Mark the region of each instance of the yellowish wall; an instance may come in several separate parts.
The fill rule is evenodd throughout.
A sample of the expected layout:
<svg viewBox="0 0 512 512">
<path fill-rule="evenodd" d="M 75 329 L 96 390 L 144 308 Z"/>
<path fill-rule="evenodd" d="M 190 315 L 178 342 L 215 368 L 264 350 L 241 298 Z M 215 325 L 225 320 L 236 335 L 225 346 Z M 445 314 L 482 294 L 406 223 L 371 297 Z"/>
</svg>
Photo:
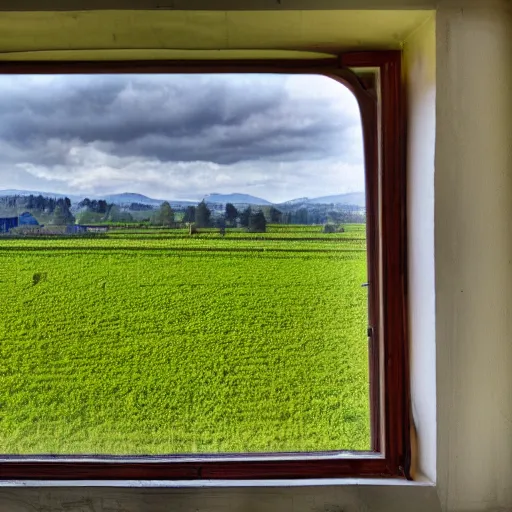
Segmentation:
<svg viewBox="0 0 512 512">
<path fill-rule="evenodd" d="M 74 51 L 74 58 L 102 58 L 102 50 L 137 50 L 133 58 L 145 58 L 144 49 L 150 58 L 169 58 L 163 50 L 184 50 L 209 50 L 204 58 L 217 57 L 212 50 L 250 50 L 248 55 L 254 57 L 257 50 L 295 50 L 337 53 L 342 50 L 381 49 L 398 49 L 408 35 L 430 15 L 429 11 L 398 10 L 364 11 L 343 10 L 275 11 L 129 11 L 105 11 L 56 12 L 9 12 L 0 14 L 0 59 L 59 59 L 57 50 Z"/>
</svg>

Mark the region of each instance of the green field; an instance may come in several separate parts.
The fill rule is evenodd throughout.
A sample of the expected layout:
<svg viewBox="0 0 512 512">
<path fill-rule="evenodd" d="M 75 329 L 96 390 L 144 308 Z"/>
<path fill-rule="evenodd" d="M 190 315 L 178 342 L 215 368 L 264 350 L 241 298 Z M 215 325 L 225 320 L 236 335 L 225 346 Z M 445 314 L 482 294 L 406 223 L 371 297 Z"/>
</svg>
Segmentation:
<svg viewBox="0 0 512 512">
<path fill-rule="evenodd" d="M 360 286 L 366 281 L 366 249 L 364 225 L 348 225 L 345 233 L 321 234 L 321 227 L 304 226 L 272 227 L 264 235 L 229 231 L 224 238 L 213 231 L 190 237 L 180 230 L 118 230 L 96 238 L 0 239 L 0 452 L 8 454 L 140 454 L 338 450 L 342 449 L 365 450 L 370 448 L 367 334 L 367 289 Z"/>
</svg>

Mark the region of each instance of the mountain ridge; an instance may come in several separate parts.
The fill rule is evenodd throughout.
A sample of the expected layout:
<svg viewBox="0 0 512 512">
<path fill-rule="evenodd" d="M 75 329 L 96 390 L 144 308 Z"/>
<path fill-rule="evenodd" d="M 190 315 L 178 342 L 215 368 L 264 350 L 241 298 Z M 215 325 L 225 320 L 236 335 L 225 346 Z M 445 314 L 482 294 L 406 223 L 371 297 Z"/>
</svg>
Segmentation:
<svg viewBox="0 0 512 512">
<path fill-rule="evenodd" d="M 249 204 L 263 206 L 274 205 L 313 204 L 335 204 L 365 207 L 365 196 L 364 192 L 352 192 L 342 194 L 309 198 L 305 197 L 292 199 L 288 201 L 280 202 L 272 202 L 262 198 L 242 193 L 231 193 L 227 194 L 215 193 L 208 194 L 204 196 L 205 202 L 218 203 Z M 0 191 L 0 197 L 11 195 L 42 195 L 48 197 L 62 198 L 67 197 L 74 202 L 79 202 L 86 197 L 93 199 L 103 199 L 116 205 L 135 203 L 140 203 L 154 206 L 158 206 L 165 201 L 176 204 L 191 205 L 198 204 L 200 200 L 194 201 L 190 200 L 162 199 L 156 199 L 142 194 L 130 192 L 125 192 L 116 194 L 96 195 L 71 195 L 52 192 L 48 192 L 14 189 L 5 189 Z"/>
<path fill-rule="evenodd" d="M 220 193 L 212 193 L 204 196 L 205 202 L 218 203 L 230 203 L 262 205 L 269 205 L 274 204 L 267 200 L 259 197 L 253 196 L 249 194 L 239 193 L 222 194 Z"/>
<path fill-rule="evenodd" d="M 325 196 L 309 199 L 309 204 L 343 204 L 364 207 L 366 203 L 365 200 L 365 192 L 352 192 L 351 193 L 347 193 L 335 195 Z"/>
</svg>

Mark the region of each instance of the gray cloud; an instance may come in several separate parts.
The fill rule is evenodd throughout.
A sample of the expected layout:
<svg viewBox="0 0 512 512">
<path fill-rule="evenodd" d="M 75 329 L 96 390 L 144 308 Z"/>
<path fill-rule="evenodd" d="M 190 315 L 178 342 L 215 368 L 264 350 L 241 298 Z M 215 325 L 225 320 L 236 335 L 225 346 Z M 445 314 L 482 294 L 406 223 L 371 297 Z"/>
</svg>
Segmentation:
<svg viewBox="0 0 512 512">
<path fill-rule="evenodd" d="M 77 185 L 77 178 L 102 166 L 106 177 L 127 165 L 158 168 L 163 180 L 171 175 L 189 179 L 198 162 L 215 165 L 218 172 L 240 172 L 252 168 L 245 182 L 242 175 L 235 180 L 239 188 L 264 181 L 271 187 L 278 163 L 295 164 L 296 173 L 312 174 L 311 166 L 333 165 L 336 161 L 345 166 L 351 166 L 361 174 L 363 160 L 359 118 L 355 101 L 343 87 L 323 77 L 288 77 L 276 75 L 189 75 L 106 76 L 0 77 L 0 148 L 3 152 L 0 174 L 2 180 L 8 166 L 15 165 L 36 179 Z M 98 189 L 102 185 L 82 181 L 83 186 Z M 119 180 L 107 180 L 114 187 Z M 353 189 L 356 180 L 349 180 Z M 151 182 L 159 180 L 153 175 Z"/>
</svg>

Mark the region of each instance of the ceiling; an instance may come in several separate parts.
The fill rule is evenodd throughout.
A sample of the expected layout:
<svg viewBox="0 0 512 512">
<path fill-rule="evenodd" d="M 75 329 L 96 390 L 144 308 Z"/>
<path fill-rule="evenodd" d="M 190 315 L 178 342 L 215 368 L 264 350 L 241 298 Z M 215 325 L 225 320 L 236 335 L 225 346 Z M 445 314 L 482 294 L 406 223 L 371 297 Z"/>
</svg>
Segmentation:
<svg viewBox="0 0 512 512">
<path fill-rule="evenodd" d="M 433 11 L 425 10 L 277 10 L 267 11 L 113 10 L 4 12 L 0 16 L 0 60 L 76 60 L 107 59 L 267 58 L 300 57 L 305 54 L 284 52 L 316 52 L 318 57 L 350 50 L 381 49 L 398 49 L 410 34 L 434 15 Z"/>
</svg>

